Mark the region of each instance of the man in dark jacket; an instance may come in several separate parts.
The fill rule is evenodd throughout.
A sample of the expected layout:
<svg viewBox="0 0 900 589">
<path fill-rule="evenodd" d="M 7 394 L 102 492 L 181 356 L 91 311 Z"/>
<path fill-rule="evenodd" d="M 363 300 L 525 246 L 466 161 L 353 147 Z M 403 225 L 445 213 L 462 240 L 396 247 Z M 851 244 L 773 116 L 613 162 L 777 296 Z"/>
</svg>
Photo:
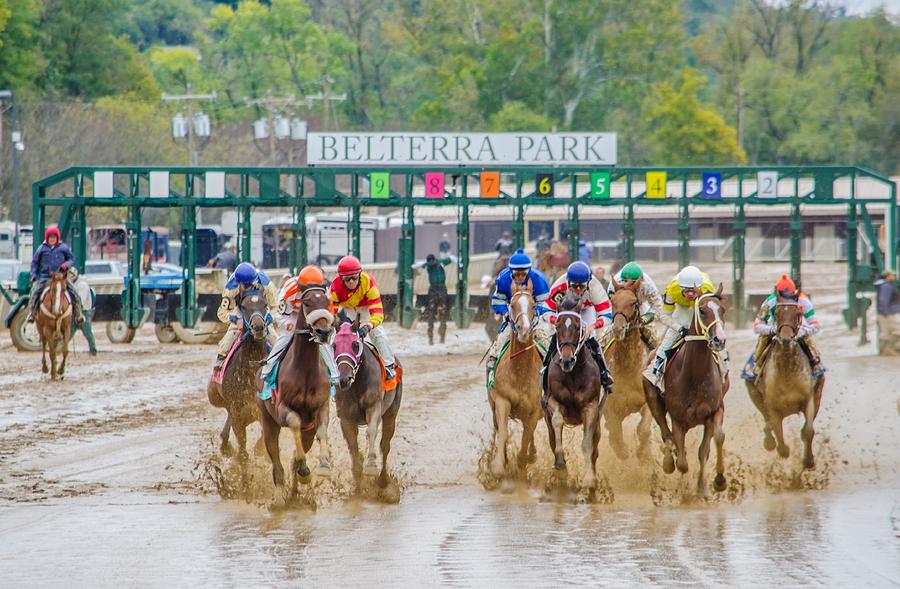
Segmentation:
<svg viewBox="0 0 900 589">
<path fill-rule="evenodd" d="M 59 229 L 54 225 L 46 229 L 44 241 L 35 252 L 31 265 L 31 277 L 32 285 L 28 321 L 34 321 L 35 313 L 43 291 L 50 279 L 50 274 L 54 272 L 66 272 L 69 267 L 73 267 L 75 263 L 74 257 L 69 247 L 61 241 Z M 67 280 L 66 287 L 73 305 L 76 324 L 80 327 L 84 321 L 81 301 L 72 283 Z"/>
<path fill-rule="evenodd" d="M 900 304 L 897 300 L 896 273 L 892 269 L 887 269 L 881 274 L 881 279 L 875 282 L 877 302 L 877 315 L 888 316 L 900 313 Z"/>
</svg>

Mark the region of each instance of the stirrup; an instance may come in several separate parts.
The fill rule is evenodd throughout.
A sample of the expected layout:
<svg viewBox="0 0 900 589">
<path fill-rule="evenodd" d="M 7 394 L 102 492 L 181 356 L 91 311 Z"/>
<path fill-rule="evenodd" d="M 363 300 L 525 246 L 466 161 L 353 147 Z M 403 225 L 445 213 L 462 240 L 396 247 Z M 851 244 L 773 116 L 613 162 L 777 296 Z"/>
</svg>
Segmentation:
<svg viewBox="0 0 900 589">
<path fill-rule="evenodd" d="M 391 365 L 385 365 L 386 377 L 387 375 L 388 380 L 393 380 L 396 376 L 396 372 L 395 367 L 392 363 Z"/>
</svg>

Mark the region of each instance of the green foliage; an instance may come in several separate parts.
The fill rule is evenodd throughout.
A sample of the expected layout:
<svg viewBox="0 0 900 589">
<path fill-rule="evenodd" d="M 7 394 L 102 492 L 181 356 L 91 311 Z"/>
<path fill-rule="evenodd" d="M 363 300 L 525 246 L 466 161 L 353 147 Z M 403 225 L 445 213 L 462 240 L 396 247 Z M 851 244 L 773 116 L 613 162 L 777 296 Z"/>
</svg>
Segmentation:
<svg viewBox="0 0 900 589">
<path fill-rule="evenodd" d="M 668 82 L 662 83 L 654 94 L 646 101 L 644 122 L 649 134 L 656 157 L 654 161 L 662 165 L 699 165 L 703 164 L 718 165 L 744 163 L 747 157 L 737 144 L 735 130 L 727 125 L 719 114 L 702 106 L 696 95 L 704 79 L 688 68 L 683 72 L 679 87 L 674 87 Z"/>
<path fill-rule="evenodd" d="M 190 83 L 193 91 L 203 90 L 205 85 L 202 79 L 201 62 L 199 53 L 191 48 L 183 47 L 155 47 L 149 51 L 150 68 L 162 88 L 167 92 L 172 93 L 185 92 Z"/>
<path fill-rule="evenodd" d="M 502 132 L 546 132 L 553 129 L 553 121 L 545 115 L 529 109 L 524 103 L 517 101 L 506 102 L 502 108 L 491 116 L 488 125 L 489 131 Z"/>
<path fill-rule="evenodd" d="M 116 34 L 126 34 L 141 51 L 155 45 L 181 46 L 192 44 L 198 31 L 202 29 L 204 18 L 208 8 L 205 2 L 177 0 L 127 0 L 129 4 L 126 9 L 122 18 L 116 29 Z"/>
<path fill-rule="evenodd" d="M 39 0 L 0 0 L 0 89 L 12 88 L 19 91 L 30 90 L 42 67 L 42 60 L 37 44 L 37 27 L 41 8 Z"/>
</svg>

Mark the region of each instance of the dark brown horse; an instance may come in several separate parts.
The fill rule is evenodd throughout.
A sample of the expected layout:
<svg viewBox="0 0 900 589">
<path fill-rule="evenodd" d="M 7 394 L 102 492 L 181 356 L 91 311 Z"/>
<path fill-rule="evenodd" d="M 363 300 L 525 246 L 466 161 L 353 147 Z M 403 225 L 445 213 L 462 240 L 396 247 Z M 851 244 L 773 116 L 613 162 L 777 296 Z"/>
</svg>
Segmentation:
<svg viewBox="0 0 900 589">
<path fill-rule="evenodd" d="M 402 382 L 392 390 L 384 393 L 381 364 L 376 355 L 359 336 L 359 317 L 352 323 L 343 323 L 334 340 L 334 352 L 340 380 L 336 396 L 337 410 L 343 435 L 347 443 L 352 462 L 352 472 L 355 480 L 359 481 L 361 475 L 372 476 L 379 475 L 378 486 L 385 487 L 389 483 L 388 459 L 402 397 Z M 367 455 L 364 466 L 359 450 L 358 441 L 358 428 L 366 425 Z M 381 432 L 381 465 L 380 474 L 376 461 L 376 439 L 380 426 Z M 401 366 L 398 359 L 395 366 Z"/>
<path fill-rule="evenodd" d="M 596 464 L 601 433 L 600 422 L 607 396 L 601 384 L 599 368 L 585 345 L 590 326 L 584 324 L 581 315 L 581 302 L 574 294 L 568 293 L 560 305 L 556 318 L 557 355 L 550 365 L 544 417 L 547 425 L 550 445 L 555 457 L 554 468 L 560 474 L 566 470 L 566 463 L 562 436 L 564 425 L 583 426 L 582 450 L 585 462 L 585 472 L 582 486 L 589 491 L 597 487 Z"/>
<path fill-rule="evenodd" d="M 633 413 L 641 414 L 637 429 L 639 455 L 645 456 L 649 448 L 651 417 L 645 399 L 642 372 L 649 359 L 650 351 L 641 338 L 641 309 L 637 294 L 641 285 L 641 279 L 626 287 L 616 282 L 613 277 L 614 292 L 611 296 L 613 321 L 610 333 L 611 341 L 605 351 L 607 361 L 616 385 L 616 394 L 609 397 L 604 413 L 604 419 L 609 435 L 610 445 L 620 460 L 628 456 L 623 437 L 622 422 Z"/>
<path fill-rule="evenodd" d="M 230 359 L 222 374 L 211 377 L 207 389 L 209 402 L 215 407 L 227 409 L 227 416 L 221 435 L 221 453 L 228 456 L 231 452 L 229 437 L 232 429 L 238 444 L 238 458 L 246 459 L 246 427 L 258 419 L 258 413 L 254 400 L 256 396 L 256 374 L 258 370 L 258 363 L 267 357 L 266 343 L 267 315 L 268 309 L 264 294 L 259 291 L 247 291 L 241 297 L 239 307 L 241 311 L 242 325 L 241 343 Z"/>
<path fill-rule="evenodd" d="M 760 377 L 756 382 L 745 381 L 749 396 L 765 420 L 764 436 L 764 447 L 771 452 L 777 447 L 780 457 L 788 458 L 790 451 L 784 440 L 783 420 L 788 416 L 802 412 L 806 420 L 800 434 L 804 444 L 803 466 L 811 469 L 815 463 L 812 447 L 812 443 L 815 432 L 813 424 L 819 410 L 824 384 L 824 375 L 817 379 L 813 375 L 811 365 L 798 340 L 803 324 L 803 311 L 797 299 L 783 299 L 776 302 L 774 312 L 776 331 Z"/>
<path fill-rule="evenodd" d="M 717 293 L 704 293 L 695 300 L 693 318 L 682 347 L 669 361 L 664 374 L 664 394 L 645 378 L 643 384 L 646 400 L 652 414 L 660 429 L 664 445 L 663 469 L 667 473 L 674 472 L 676 462 L 673 458 L 673 450 L 677 455 L 677 467 L 683 474 L 689 470 L 685 452 L 685 435 L 693 427 L 704 425 L 704 431 L 698 454 L 700 466 L 697 489 L 704 497 L 707 493 L 705 482 L 705 466 L 710 452 L 710 439 L 714 437 L 717 450 L 716 475 L 713 486 L 717 492 L 725 489 L 723 446 L 725 439 L 723 427 L 724 409 L 724 396 L 728 389 L 728 376 L 723 374 L 715 353 L 724 350 L 726 341 L 723 323 L 724 308 L 721 301 L 723 287 L 720 283 Z M 671 420 L 671 430 L 666 419 L 667 413 Z"/>
<path fill-rule="evenodd" d="M 327 369 L 320 355 L 319 345 L 326 345 L 333 331 L 334 318 L 329 309 L 329 297 L 324 285 L 309 285 L 302 288 L 301 306 L 293 333 L 294 339 L 284 356 L 278 369 L 275 394 L 268 400 L 257 399 L 264 441 L 273 467 L 273 481 L 279 487 L 284 484 L 284 472 L 281 464 L 278 440 L 281 427 L 289 427 L 293 433 L 296 451 L 293 468 L 299 480 L 305 484 L 311 480 L 311 472 L 307 464 L 307 452 L 311 449 L 314 437 L 319 441 L 320 453 L 317 475 L 329 477 L 331 470 L 331 458 L 327 435 L 329 417 L 330 389 Z"/>
<path fill-rule="evenodd" d="M 36 327 L 41 341 L 42 357 L 42 370 L 44 374 L 50 372 L 51 380 L 62 379 L 64 375 L 68 351 L 68 343 L 72 333 L 71 327 L 73 307 L 67 296 L 66 277 L 66 272 L 51 272 L 50 280 L 40 295 L 41 299 L 35 315 Z M 57 369 L 57 352 L 62 353 L 62 361 Z M 48 352 L 50 359 L 50 366 L 48 370 L 47 359 Z"/>
</svg>

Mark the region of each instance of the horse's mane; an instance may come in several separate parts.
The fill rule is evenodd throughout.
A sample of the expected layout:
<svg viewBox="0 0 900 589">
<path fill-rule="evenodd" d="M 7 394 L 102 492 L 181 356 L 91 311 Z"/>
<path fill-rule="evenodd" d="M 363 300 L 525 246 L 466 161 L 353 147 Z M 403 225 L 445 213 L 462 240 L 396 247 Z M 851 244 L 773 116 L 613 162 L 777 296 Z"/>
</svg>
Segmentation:
<svg viewBox="0 0 900 589">
<path fill-rule="evenodd" d="M 559 306 L 559 311 L 574 311 L 580 309 L 581 302 L 579 298 L 572 293 L 567 293 L 563 299 Z"/>
</svg>

